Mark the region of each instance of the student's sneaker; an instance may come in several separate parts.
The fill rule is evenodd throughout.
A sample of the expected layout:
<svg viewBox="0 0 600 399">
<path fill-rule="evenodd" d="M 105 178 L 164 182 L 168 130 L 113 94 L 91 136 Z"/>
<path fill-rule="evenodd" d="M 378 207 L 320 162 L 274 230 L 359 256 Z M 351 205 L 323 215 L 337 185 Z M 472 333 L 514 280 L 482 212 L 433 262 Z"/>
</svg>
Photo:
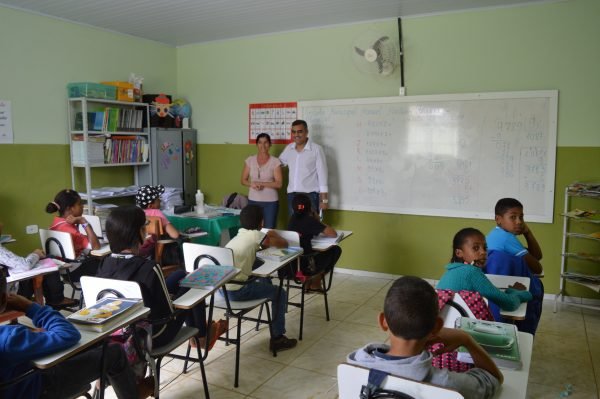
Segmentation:
<svg viewBox="0 0 600 399">
<path fill-rule="evenodd" d="M 290 339 L 288 338 L 284 335 L 281 336 L 277 338 L 271 338 L 270 341 L 270 350 L 276 352 L 285 350 L 293 348 L 297 345 L 297 340 L 295 339 Z"/>
</svg>

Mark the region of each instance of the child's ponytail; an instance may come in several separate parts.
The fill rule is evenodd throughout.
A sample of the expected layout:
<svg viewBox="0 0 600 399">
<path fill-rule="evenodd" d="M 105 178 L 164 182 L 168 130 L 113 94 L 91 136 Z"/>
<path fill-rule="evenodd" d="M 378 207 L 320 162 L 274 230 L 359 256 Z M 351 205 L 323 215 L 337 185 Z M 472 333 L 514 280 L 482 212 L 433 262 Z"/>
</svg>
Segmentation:
<svg viewBox="0 0 600 399">
<path fill-rule="evenodd" d="M 58 212 L 61 217 L 67 209 L 75 205 L 81 198 L 79 194 L 74 190 L 66 189 L 61 191 L 55 196 L 54 200 L 48 203 L 46 207 L 46 212 L 51 213 Z"/>
</svg>

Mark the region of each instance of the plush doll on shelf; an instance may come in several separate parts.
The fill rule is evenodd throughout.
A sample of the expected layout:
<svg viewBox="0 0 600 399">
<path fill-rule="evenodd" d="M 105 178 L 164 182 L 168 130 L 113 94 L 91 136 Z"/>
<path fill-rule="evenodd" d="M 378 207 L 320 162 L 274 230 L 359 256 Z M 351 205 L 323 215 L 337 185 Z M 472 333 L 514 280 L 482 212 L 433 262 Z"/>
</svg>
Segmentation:
<svg viewBox="0 0 600 399">
<path fill-rule="evenodd" d="M 173 127 L 175 118 L 172 112 L 171 96 L 166 95 L 162 93 L 158 95 L 143 95 L 144 102 L 150 103 L 150 127 L 158 127 L 169 128 Z"/>
</svg>

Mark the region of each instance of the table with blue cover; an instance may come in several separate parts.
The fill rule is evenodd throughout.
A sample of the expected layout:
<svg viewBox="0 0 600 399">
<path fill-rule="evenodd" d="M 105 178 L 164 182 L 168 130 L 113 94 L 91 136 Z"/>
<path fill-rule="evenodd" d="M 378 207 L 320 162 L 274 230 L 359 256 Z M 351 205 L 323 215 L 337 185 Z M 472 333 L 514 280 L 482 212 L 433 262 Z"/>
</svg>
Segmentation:
<svg viewBox="0 0 600 399">
<path fill-rule="evenodd" d="M 166 215 L 168 219 L 178 231 L 185 231 L 191 227 L 198 227 L 209 234 L 203 237 L 199 237 L 191 239 L 192 242 L 208 245 L 219 246 L 223 232 L 228 234 L 229 238 L 233 238 L 241 227 L 239 215 L 224 215 L 211 218 L 200 218 L 188 216 L 174 215 Z"/>
</svg>

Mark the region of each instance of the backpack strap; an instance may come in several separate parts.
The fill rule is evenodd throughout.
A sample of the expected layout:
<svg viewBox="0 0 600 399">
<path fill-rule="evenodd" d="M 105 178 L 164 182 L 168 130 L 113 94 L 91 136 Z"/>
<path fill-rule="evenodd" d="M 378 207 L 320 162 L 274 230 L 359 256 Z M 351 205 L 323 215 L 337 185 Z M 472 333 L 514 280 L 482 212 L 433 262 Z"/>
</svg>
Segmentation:
<svg viewBox="0 0 600 399">
<path fill-rule="evenodd" d="M 381 370 L 371 369 L 369 371 L 368 381 L 367 385 L 362 385 L 359 399 L 393 398 L 400 399 L 415 399 L 411 396 L 400 391 L 382 389 L 383 382 L 388 377 L 389 373 Z"/>
<path fill-rule="evenodd" d="M 229 208 L 235 199 L 236 195 L 237 197 L 237 192 L 233 192 L 228 198 L 226 202 L 225 208 Z"/>
</svg>

